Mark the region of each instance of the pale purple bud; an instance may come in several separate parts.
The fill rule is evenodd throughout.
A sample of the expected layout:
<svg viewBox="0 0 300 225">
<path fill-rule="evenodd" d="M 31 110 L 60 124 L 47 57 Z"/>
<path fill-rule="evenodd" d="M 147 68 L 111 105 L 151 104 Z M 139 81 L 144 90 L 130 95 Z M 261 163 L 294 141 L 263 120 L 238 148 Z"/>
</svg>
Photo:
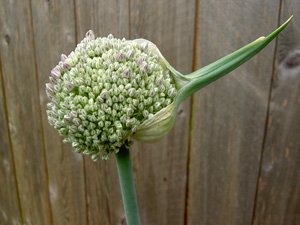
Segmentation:
<svg viewBox="0 0 300 225">
<path fill-rule="evenodd" d="M 95 39 L 95 35 L 93 31 L 92 30 L 88 30 L 90 31 L 87 31 L 85 35 L 86 37 L 87 38 L 92 40 Z"/>
<path fill-rule="evenodd" d="M 53 77 L 56 81 L 57 77 L 58 79 L 61 73 L 60 70 L 59 70 L 55 68 L 56 69 L 51 70 L 51 77 Z"/>
<path fill-rule="evenodd" d="M 71 91 L 73 89 L 74 85 L 72 83 L 68 83 L 66 86 L 68 91 Z"/>
<path fill-rule="evenodd" d="M 141 69 L 145 69 L 147 72 L 148 66 L 149 65 L 145 62 L 143 62 L 141 66 Z"/>
<path fill-rule="evenodd" d="M 65 61 L 68 57 L 64 54 L 61 54 L 60 59 L 62 62 L 66 62 Z"/>
<path fill-rule="evenodd" d="M 72 116 L 70 117 L 76 118 L 77 116 L 77 112 L 73 110 L 72 110 L 70 114 Z"/>
<path fill-rule="evenodd" d="M 123 76 L 127 78 L 131 77 L 130 76 L 130 71 L 131 70 L 127 69 L 123 72 Z"/>
<path fill-rule="evenodd" d="M 118 52 L 117 58 L 116 56 L 117 61 L 124 61 L 125 60 L 125 56 L 121 51 L 119 54 Z"/>
<path fill-rule="evenodd" d="M 136 63 L 139 65 L 141 65 L 143 61 L 141 58 L 137 58 L 139 59 L 136 59 Z"/>
<path fill-rule="evenodd" d="M 71 68 L 70 64 L 69 64 L 66 62 L 63 63 L 63 67 L 65 70 L 69 70 Z"/>
<path fill-rule="evenodd" d="M 126 56 L 129 60 L 130 59 L 134 57 L 134 51 L 133 50 L 129 50 L 126 54 Z"/>
</svg>

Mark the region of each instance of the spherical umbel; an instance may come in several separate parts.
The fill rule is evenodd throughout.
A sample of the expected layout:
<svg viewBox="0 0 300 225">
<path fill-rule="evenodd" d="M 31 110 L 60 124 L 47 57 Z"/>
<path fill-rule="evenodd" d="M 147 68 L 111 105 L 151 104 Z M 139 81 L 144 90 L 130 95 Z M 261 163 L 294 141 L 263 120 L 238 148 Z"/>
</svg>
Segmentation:
<svg viewBox="0 0 300 225">
<path fill-rule="evenodd" d="M 49 124 L 58 130 L 59 134 L 67 137 L 63 143 L 72 143 L 75 152 L 91 155 L 94 161 L 100 155 L 107 160 L 109 153 L 116 152 L 124 144 L 129 135 L 136 131 L 138 126 L 174 101 L 177 91 L 168 70 L 163 68 L 158 58 L 149 51 L 147 43 L 139 44 L 135 41 L 129 41 L 114 38 L 111 34 L 106 38 L 95 38 L 93 31 L 88 31 L 85 38 L 77 45 L 76 49 L 67 56 L 62 53 L 59 64 L 52 70 L 49 78 L 50 82 L 46 84 L 46 93 L 50 100 L 47 112 Z"/>
</svg>

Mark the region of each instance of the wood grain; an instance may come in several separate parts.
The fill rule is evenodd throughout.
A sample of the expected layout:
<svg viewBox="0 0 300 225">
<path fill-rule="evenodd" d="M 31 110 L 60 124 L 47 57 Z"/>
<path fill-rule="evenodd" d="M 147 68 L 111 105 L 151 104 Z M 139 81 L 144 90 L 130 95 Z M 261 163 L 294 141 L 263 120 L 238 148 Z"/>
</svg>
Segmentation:
<svg viewBox="0 0 300 225">
<path fill-rule="evenodd" d="M 66 145 L 62 143 L 62 139 L 56 130 L 48 124 L 46 112 L 46 103 L 49 102 L 45 92 L 45 83 L 49 82 L 48 78 L 51 70 L 59 61 L 61 53 L 68 55 L 76 46 L 76 37 L 75 10 L 73 2 L 65 0 L 55 0 L 46 2 L 44 1 L 32 0 L 32 12 L 35 44 L 36 48 L 37 68 L 39 84 L 39 95 L 42 112 L 42 116 L 45 140 L 45 145 L 47 160 L 49 179 L 49 185 L 51 205 L 53 214 L 53 224 L 58 224 L 83 225 L 87 223 L 85 191 L 85 186 L 84 171 L 82 155 L 75 153 L 70 144 Z"/>
<path fill-rule="evenodd" d="M 271 92 L 270 107 L 268 117 L 268 122 L 262 162 L 258 188 L 254 224 L 291 225 L 299 224 L 300 218 L 300 118 L 300 20 L 299 16 L 300 12 L 300 6 L 298 1 L 283 1 L 281 12 L 281 23 L 285 21 L 291 14 L 295 15 L 293 20 L 279 37 L 276 57 L 276 61 Z"/>
<path fill-rule="evenodd" d="M 280 13 L 281 24 L 293 13 L 295 17 L 278 40 L 277 49 L 274 41 L 257 56 L 235 71 L 197 93 L 194 97 L 192 106 L 189 99 L 181 105 L 174 128 L 166 138 L 156 144 L 145 144 L 135 141 L 131 152 L 142 225 L 186 224 L 185 215 L 187 210 L 187 224 L 256 225 L 294 225 L 300 222 L 300 116 L 300 16 L 300 6 L 297 0 L 262 0 L 230 1 L 188 0 L 143 1 L 135 0 L 120 1 L 50 0 L 2 0 L 0 4 L 0 126 L 0 224 L 27 225 L 72 224 L 126 224 L 114 155 L 110 160 L 94 162 L 89 158 L 74 153 L 70 146 L 61 143 L 61 139 L 55 130 L 47 124 L 45 110 L 46 96 L 44 91 L 49 72 L 57 63 L 61 53 L 68 54 L 84 36 L 87 30 L 92 29 L 99 36 L 106 36 L 110 33 L 119 38 L 146 38 L 156 44 L 169 62 L 182 73 L 190 73 L 193 66 L 194 36 L 196 45 L 195 62 L 197 69 L 213 61 L 274 30 Z M 199 6 L 196 21 L 195 14 L 197 1 Z M 185 201 L 188 193 L 188 208 Z"/>
<path fill-rule="evenodd" d="M 198 92 L 194 97 L 193 124 L 191 150 L 191 163 L 189 189 L 188 225 L 201 224 L 244 225 L 251 224 L 255 197 L 267 109 L 275 42 L 272 42 L 269 46 L 251 60 L 241 67 L 220 80 Z M 199 6 L 197 40 L 197 68 L 200 68 L 228 54 L 249 43 L 262 35 L 267 35 L 275 29 L 280 1 L 255 0 L 239 1 L 235 0 L 228 2 L 201 0 Z"/>
<path fill-rule="evenodd" d="M 184 224 L 186 188 L 187 170 L 188 148 L 190 115 L 190 98 L 180 106 L 175 125 L 171 132 L 161 142 L 145 144 L 135 141 L 132 151 L 133 165 L 142 225 L 153 224 L 159 225 L 170 224 Z M 184 74 L 192 71 L 193 63 L 194 28 L 195 18 L 195 1 L 185 1 L 181 0 L 173 1 L 140 1 L 132 0 L 130 7 L 130 15 L 131 39 L 140 38 L 144 38 L 149 40 L 156 44 L 167 60 L 177 69 Z"/>
<path fill-rule="evenodd" d="M 1 67 L 1 62 L 0 64 L 0 102 L 1 100 L 0 109 L 0 157 L 1 161 L 0 166 L 0 172 L 1 176 L 0 183 L 1 190 L 0 193 L 0 224 L 5 225 L 18 224 L 22 224 L 22 219 L 19 204 L 19 199 L 15 175 L 15 171 L 13 159 L 11 152 L 8 127 L 7 118 L 5 111 L 5 99 L 3 95 L 4 91 L 3 89 Z M 3 8 L 0 8 L 0 14 L 1 14 Z"/>
<path fill-rule="evenodd" d="M 41 224 L 45 225 L 52 224 L 51 213 L 49 198 L 46 165 L 40 111 L 38 97 L 34 52 L 33 37 L 33 31 L 31 21 L 30 1 L 0 1 L 0 7 L 2 10 L 0 17 L 1 37 L 1 57 L 3 77 L 3 83 L 5 94 L 8 114 L 9 128 L 18 184 L 18 187 L 23 218 L 23 224 Z"/>
<path fill-rule="evenodd" d="M 89 224 L 124 224 L 125 220 L 125 216 L 122 201 L 121 193 L 115 160 L 113 154 L 109 161 L 102 161 L 100 158 L 96 163 L 91 160 L 89 156 L 85 157 L 86 182 L 87 188 L 87 197 L 88 203 L 87 207 Z M 91 29 L 95 32 L 96 36 L 106 36 L 111 33 L 118 38 L 129 38 L 129 10 L 128 1 L 112 1 L 96 0 L 90 1 L 80 0 L 76 0 L 76 9 L 77 31 L 78 40 L 83 39 L 86 32 Z"/>
</svg>

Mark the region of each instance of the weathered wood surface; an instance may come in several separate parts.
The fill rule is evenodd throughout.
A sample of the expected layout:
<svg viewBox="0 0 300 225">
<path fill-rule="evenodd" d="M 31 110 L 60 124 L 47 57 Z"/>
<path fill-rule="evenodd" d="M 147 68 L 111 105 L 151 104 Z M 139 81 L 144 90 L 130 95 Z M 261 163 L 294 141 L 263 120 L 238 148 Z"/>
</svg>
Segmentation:
<svg viewBox="0 0 300 225">
<path fill-rule="evenodd" d="M 45 1 L 31 0 L 20 1 L 12 0 L 0 0 L 0 161 L 0 224 L 88 224 L 126 224 L 115 160 L 93 162 L 90 158 L 75 154 L 69 145 L 62 144 L 59 135 L 46 121 L 46 102 L 45 87 L 50 71 L 57 63 L 61 53 L 69 54 L 89 29 L 94 30 L 97 36 L 106 36 L 111 32 L 115 37 L 128 39 L 145 38 L 156 44 L 169 62 L 182 73 L 191 72 L 194 60 L 195 68 L 199 68 L 274 30 L 280 17 L 280 24 L 291 14 L 295 15 L 294 21 L 287 28 L 279 39 L 274 64 L 275 41 L 253 59 L 234 72 L 202 90 L 194 96 L 192 106 L 189 98 L 180 107 L 175 127 L 167 137 L 155 144 L 143 144 L 135 141 L 131 153 L 142 224 L 238 224 L 266 224 L 295 225 L 300 219 L 300 167 L 299 74 L 300 36 L 299 3 L 295 0 L 257 0 L 216 2 L 207 0 L 145 1 L 49 0 Z M 196 20 L 196 1 L 199 7 Z M 189 206 L 186 205 L 186 198 L 189 194 Z"/>
<path fill-rule="evenodd" d="M 14 165 L 13 158 L 10 145 L 10 140 L 8 126 L 7 116 L 5 110 L 5 99 L 3 95 L 4 93 L 2 81 L 1 64 L 0 64 L 0 118 L 0 154 L 0 161 L 1 159 L 0 168 L 0 175 L 1 173 L 0 185 L 1 189 L 0 194 L 0 224 L 5 225 L 17 224 L 21 225 L 22 221 L 19 204 L 19 199 L 15 174 L 15 170 Z M 3 7 L 0 10 L 0 14 L 2 14 Z"/>
<path fill-rule="evenodd" d="M 60 55 L 63 53 L 67 55 L 75 48 L 76 44 L 75 6 L 72 2 L 65 0 L 55 0 L 46 2 L 37 0 L 32 0 L 32 13 L 37 66 L 39 86 L 39 96 L 42 114 L 42 119 L 44 131 L 46 155 L 48 170 L 50 198 L 53 217 L 53 224 L 83 225 L 87 223 L 86 199 L 83 160 L 82 155 L 75 153 L 72 149 L 70 144 L 67 145 L 62 143 L 62 139 L 58 134 L 56 130 L 48 124 L 46 112 L 46 104 L 49 100 L 46 95 L 45 90 L 45 83 L 49 82 L 49 77 L 51 69 L 56 66 L 60 59 Z"/>
<path fill-rule="evenodd" d="M 91 160 L 90 156 L 84 157 L 85 163 L 87 194 L 87 202 L 88 220 L 90 225 L 95 224 L 124 224 L 125 219 L 125 215 L 123 207 L 120 187 L 118 179 L 117 168 L 115 162 L 114 156 L 112 155 L 110 160 L 106 161 L 98 160 L 96 163 Z M 91 1 L 81 0 L 76 0 L 77 36 L 79 41 L 84 38 L 86 31 L 93 30 L 97 36 L 106 36 L 111 33 L 118 38 L 129 38 L 129 8 L 128 1 L 101 1 L 95 0 Z"/>
<path fill-rule="evenodd" d="M 161 225 L 168 224 L 184 224 L 186 188 L 188 147 L 190 115 L 190 98 L 181 105 L 174 128 L 168 136 L 158 143 L 144 144 L 136 142 L 133 147 L 133 161 L 138 199 L 141 215 L 141 223 Z M 194 28 L 195 16 L 195 1 L 185 1 L 181 0 L 173 1 L 148 1 L 131 1 L 130 10 L 131 38 L 133 39 L 142 37 L 151 41 L 156 44 L 167 60 L 176 68 L 183 73 L 192 72 L 193 60 Z"/>
<path fill-rule="evenodd" d="M 33 38 L 33 32 L 30 5 L 30 1 L 0 1 L 1 15 L 0 14 L 1 42 L 1 57 L 3 84 L 5 93 L 11 142 L 14 158 L 19 195 L 23 219 L 23 224 L 41 224 L 45 225 L 52 224 L 51 211 L 49 198 L 47 173 L 44 148 L 43 133 L 38 96 L 36 65 Z M 1 126 L 6 126 L 6 124 L 1 124 Z"/>
<path fill-rule="evenodd" d="M 192 225 L 197 224 L 248 225 L 252 223 L 253 208 L 257 183 L 261 153 L 263 141 L 274 52 L 275 42 L 272 42 L 268 47 L 246 64 L 220 80 L 198 92 L 194 97 L 191 155 L 191 162 L 189 190 L 188 224 Z M 241 1 L 211 1 L 201 0 L 198 13 L 197 52 L 196 56 L 197 68 L 204 66 L 234 51 L 261 36 L 272 32 L 277 26 L 277 15 L 280 1 L 255 0 Z"/>
<path fill-rule="evenodd" d="M 293 1 L 283 1 L 280 20 L 282 24 L 292 13 L 295 16 L 292 22 L 283 33 L 279 37 L 272 85 L 267 128 L 261 168 L 261 174 L 259 180 L 254 224 L 258 225 L 262 224 L 271 225 L 295 225 L 300 223 L 300 31 L 300 6 L 299 1 L 291 0 Z"/>
</svg>

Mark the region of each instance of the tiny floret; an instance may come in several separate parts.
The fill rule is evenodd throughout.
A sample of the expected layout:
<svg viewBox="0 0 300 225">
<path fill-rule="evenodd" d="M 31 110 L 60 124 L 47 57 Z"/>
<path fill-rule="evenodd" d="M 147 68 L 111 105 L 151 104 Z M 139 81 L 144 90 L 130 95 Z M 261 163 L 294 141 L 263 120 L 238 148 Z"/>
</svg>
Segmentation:
<svg viewBox="0 0 300 225">
<path fill-rule="evenodd" d="M 117 152 L 131 134 L 135 132 L 142 123 L 173 102 L 177 93 L 176 87 L 167 69 L 163 67 L 157 56 L 150 52 L 147 43 L 138 43 L 134 41 L 122 40 L 115 38 L 111 34 L 103 38 L 96 38 L 94 32 L 90 30 L 86 34 L 84 39 L 77 45 L 76 49 L 67 56 L 62 53 L 59 64 L 52 70 L 49 78 L 50 82 L 46 84 L 46 93 L 50 100 L 47 106 L 47 113 L 49 124 L 58 130 L 59 134 L 66 137 L 63 142 L 70 143 L 76 152 L 90 155 L 94 161 L 101 155 L 103 159 L 107 159 L 110 153 Z"/>
</svg>

